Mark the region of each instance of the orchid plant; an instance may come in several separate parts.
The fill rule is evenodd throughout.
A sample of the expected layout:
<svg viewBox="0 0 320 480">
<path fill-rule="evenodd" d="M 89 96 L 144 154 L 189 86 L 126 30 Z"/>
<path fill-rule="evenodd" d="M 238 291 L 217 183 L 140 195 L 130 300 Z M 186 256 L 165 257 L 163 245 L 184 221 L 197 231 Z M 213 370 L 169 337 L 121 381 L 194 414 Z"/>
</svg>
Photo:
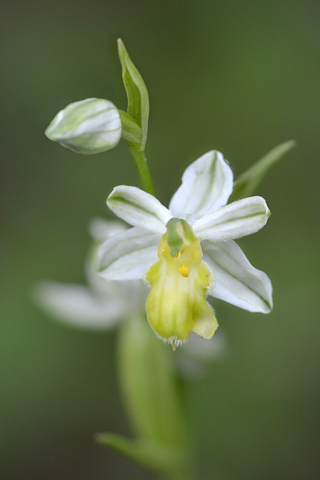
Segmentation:
<svg viewBox="0 0 320 480">
<path fill-rule="evenodd" d="M 145 83 L 126 51 L 123 42 L 118 39 L 118 51 L 122 69 L 122 77 L 128 100 L 127 112 L 120 110 L 108 100 L 91 98 L 71 104 L 59 112 L 46 130 L 47 137 L 76 152 L 87 155 L 104 152 L 115 147 L 123 137 L 136 163 L 144 189 L 122 185 L 114 188 L 106 200 L 109 209 L 133 228 L 128 228 L 119 223 L 92 222 L 90 230 L 96 243 L 85 266 L 89 287 L 59 284 L 51 282 L 42 283 L 37 290 L 38 303 L 57 318 L 62 318 L 74 325 L 89 328 L 106 328 L 121 324 L 119 340 L 119 376 L 127 411 L 136 434 L 136 440 L 129 440 L 114 434 L 99 434 L 97 440 L 164 477 L 173 480 L 192 478 L 192 443 L 189 437 L 187 410 L 184 405 L 188 398 L 187 394 L 181 396 L 181 379 L 177 382 L 172 353 L 156 337 L 171 345 L 173 350 L 187 342 L 192 332 L 205 339 L 210 340 L 219 325 L 208 297 L 221 299 L 250 312 L 270 313 L 273 305 L 271 281 L 265 273 L 253 267 L 234 239 L 255 233 L 264 227 L 271 214 L 263 197 L 253 195 L 268 170 L 294 146 L 293 140 L 279 145 L 244 173 L 234 182 L 231 168 L 220 152 L 213 149 L 188 166 L 183 175 L 181 185 L 171 199 L 168 210 L 156 197 L 154 186 L 145 153 L 148 132 L 149 98 Z M 203 344 L 198 350 L 204 351 Z"/>
</svg>

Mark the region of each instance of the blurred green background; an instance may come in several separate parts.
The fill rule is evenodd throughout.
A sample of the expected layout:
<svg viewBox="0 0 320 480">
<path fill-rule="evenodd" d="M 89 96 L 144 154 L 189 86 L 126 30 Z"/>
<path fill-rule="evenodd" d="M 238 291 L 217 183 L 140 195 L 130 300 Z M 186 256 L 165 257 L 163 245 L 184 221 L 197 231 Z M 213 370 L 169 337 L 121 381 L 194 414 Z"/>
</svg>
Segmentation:
<svg viewBox="0 0 320 480">
<path fill-rule="evenodd" d="M 30 300 L 33 284 L 45 278 L 66 282 L 84 282 L 83 262 L 89 244 L 88 219 L 98 215 L 112 218 L 105 205 L 106 196 L 117 183 L 136 184 L 135 168 L 123 143 L 113 151 L 91 157 L 80 156 L 47 140 L 42 133 L 57 111 L 74 101 L 94 96 L 112 100 L 119 108 L 127 107 L 116 50 L 116 38 L 121 36 L 148 86 L 151 103 L 150 129 L 147 154 L 160 198 L 165 204 L 178 186 L 185 166 L 213 147 L 222 151 L 237 175 L 277 144 L 293 138 L 299 145 L 269 175 L 257 192 L 266 198 L 272 214 L 266 229 L 240 243 L 254 266 L 266 271 L 273 281 L 275 307 L 271 315 L 252 314 L 217 301 L 215 310 L 227 340 L 227 354 L 213 365 L 207 376 L 197 382 L 192 392 L 193 427 L 199 465 L 199 479 L 246 480 L 320 478 L 319 441 L 319 332 L 319 151 L 320 5 L 314 0 L 273 1 L 120 1 L 14 1 L 3 7 L 0 32 L 3 71 L 1 93 L 1 194 L 2 198 L 0 364 L 1 383 L 0 404 L 1 480 L 95 480 L 123 478 L 150 479 L 154 477 L 93 442 L 93 433 L 107 430 L 130 435 L 117 387 L 115 369 L 115 332 L 101 334 L 76 331 L 55 323 L 36 308 Z"/>
</svg>

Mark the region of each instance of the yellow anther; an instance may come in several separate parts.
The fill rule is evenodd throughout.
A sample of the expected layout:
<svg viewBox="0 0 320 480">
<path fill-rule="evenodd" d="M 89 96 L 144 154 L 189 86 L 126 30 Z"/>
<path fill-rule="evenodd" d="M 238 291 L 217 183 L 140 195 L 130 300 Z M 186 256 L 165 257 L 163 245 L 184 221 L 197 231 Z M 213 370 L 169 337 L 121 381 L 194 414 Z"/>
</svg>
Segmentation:
<svg viewBox="0 0 320 480">
<path fill-rule="evenodd" d="M 179 256 L 185 252 L 185 247 L 183 247 L 178 253 L 174 255 L 174 259 L 175 258 L 181 257 Z"/>
<path fill-rule="evenodd" d="M 188 268 L 187 268 L 184 266 L 180 266 L 179 271 L 179 273 L 183 276 L 187 278 L 189 276 L 189 272 Z"/>
</svg>

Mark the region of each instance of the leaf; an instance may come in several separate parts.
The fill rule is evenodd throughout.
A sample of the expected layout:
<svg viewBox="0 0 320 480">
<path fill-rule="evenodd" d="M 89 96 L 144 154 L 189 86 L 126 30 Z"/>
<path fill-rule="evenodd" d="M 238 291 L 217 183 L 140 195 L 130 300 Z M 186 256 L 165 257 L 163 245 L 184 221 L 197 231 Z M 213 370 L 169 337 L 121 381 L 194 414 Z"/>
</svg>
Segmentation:
<svg viewBox="0 0 320 480">
<path fill-rule="evenodd" d="M 170 446 L 176 449 L 184 448 L 187 441 L 186 422 L 184 415 L 184 406 L 181 402 L 173 371 L 172 358 L 173 352 L 165 345 L 156 338 L 145 316 L 141 317 L 136 316 L 122 323 L 119 338 L 119 371 L 120 385 L 127 412 L 132 425 L 138 437 L 159 444 Z"/>
<path fill-rule="evenodd" d="M 123 399 L 127 413 L 138 439 L 129 439 L 113 433 L 105 433 L 96 435 L 96 440 L 112 449 L 134 462 L 157 473 L 170 480 L 188 480 L 190 476 L 192 459 L 189 449 L 189 439 L 185 400 L 181 391 L 182 385 L 177 383 L 172 360 L 173 352 L 156 338 L 149 325 L 145 316 L 135 316 L 122 323 L 119 338 L 119 376 Z"/>
<path fill-rule="evenodd" d="M 183 457 L 180 452 L 172 448 L 150 442 L 138 440 L 132 440 L 117 434 L 109 433 L 104 433 L 95 435 L 96 441 L 105 445 L 133 462 L 143 467 L 153 471 L 167 475 L 171 473 L 177 472 L 182 469 L 184 464 Z"/>
</svg>

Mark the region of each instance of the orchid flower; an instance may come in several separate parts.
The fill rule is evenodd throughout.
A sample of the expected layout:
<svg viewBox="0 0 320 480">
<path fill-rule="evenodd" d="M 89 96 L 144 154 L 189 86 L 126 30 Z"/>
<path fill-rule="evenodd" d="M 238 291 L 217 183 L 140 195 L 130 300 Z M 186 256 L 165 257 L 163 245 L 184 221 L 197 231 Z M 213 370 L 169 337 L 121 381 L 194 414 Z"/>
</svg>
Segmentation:
<svg viewBox="0 0 320 480">
<path fill-rule="evenodd" d="M 169 210 L 154 197 L 136 187 L 128 186 L 116 186 L 107 199 L 107 205 L 116 215 L 134 227 L 107 239 L 98 252 L 97 264 L 101 276 L 109 280 L 144 279 L 151 287 L 146 306 L 147 317 L 151 327 L 158 336 L 175 347 L 188 340 L 191 331 L 204 338 L 211 338 L 218 325 L 213 309 L 206 300 L 208 294 L 249 311 L 267 313 L 272 309 L 272 285 L 267 275 L 252 266 L 240 248 L 233 240 L 257 232 L 266 224 L 270 212 L 264 199 L 258 196 L 249 197 L 226 205 L 233 188 L 233 175 L 231 169 L 219 151 L 210 151 L 191 164 L 183 174 L 181 185 L 170 201 Z"/>
</svg>

